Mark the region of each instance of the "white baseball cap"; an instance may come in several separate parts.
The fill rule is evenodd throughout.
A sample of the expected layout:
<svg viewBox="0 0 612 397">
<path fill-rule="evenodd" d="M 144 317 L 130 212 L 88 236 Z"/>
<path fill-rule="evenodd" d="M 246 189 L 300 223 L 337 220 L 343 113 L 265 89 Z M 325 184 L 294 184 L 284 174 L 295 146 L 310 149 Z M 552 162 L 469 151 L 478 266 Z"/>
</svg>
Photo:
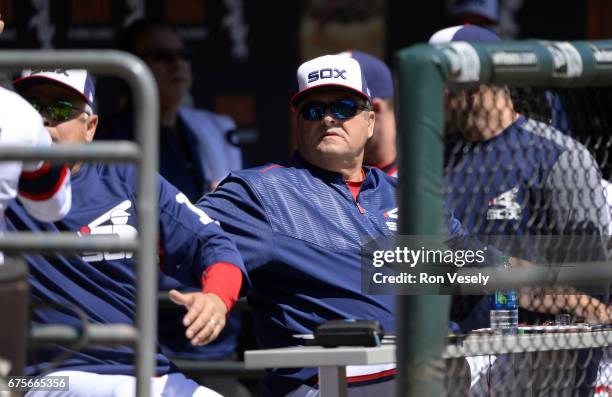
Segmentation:
<svg viewBox="0 0 612 397">
<path fill-rule="evenodd" d="M 21 77 L 14 80 L 13 85 L 18 92 L 24 89 L 26 86 L 35 82 L 50 81 L 71 89 L 81 96 L 91 106 L 93 106 L 95 94 L 95 86 L 87 71 L 82 69 L 59 69 L 47 70 L 36 69 L 32 70 L 24 70 Z"/>
<path fill-rule="evenodd" d="M 324 88 L 338 88 L 352 92 L 370 101 L 371 97 L 364 74 L 362 72 L 359 62 L 353 58 L 342 55 L 325 55 L 308 61 L 302 64 L 297 70 L 298 92 L 293 95 L 290 102 L 294 106 L 306 95 L 316 90 Z"/>
</svg>

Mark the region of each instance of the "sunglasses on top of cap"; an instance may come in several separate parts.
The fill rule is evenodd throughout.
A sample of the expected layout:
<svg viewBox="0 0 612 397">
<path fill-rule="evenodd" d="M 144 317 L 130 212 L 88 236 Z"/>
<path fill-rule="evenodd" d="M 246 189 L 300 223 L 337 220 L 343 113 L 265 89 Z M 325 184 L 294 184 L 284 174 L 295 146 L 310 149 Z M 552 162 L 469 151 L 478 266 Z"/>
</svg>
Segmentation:
<svg viewBox="0 0 612 397">
<path fill-rule="evenodd" d="M 73 103 L 67 100 L 55 100 L 48 103 L 44 103 L 37 99 L 28 99 L 28 101 L 37 112 L 46 114 L 51 120 L 61 122 L 67 121 L 79 114 L 85 112 L 83 113 L 91 114 L 86 107 L 77 107 L 73 105 Z"/>
<path fill-rule="evenodd" d="M 327 104 L 323 102 L 308 102 L 301 106 L 300 111 L 303 118 L 308 121 L 315 121 L 322 120 L 325 116 L 328 108 L 332 117 L 338 120 L 346 120 L 355 116 L 360 109 L 369 109 L 369 107 L 353 99 L 347 99 L 349 98 L 335 101 L 331 103 Z"/>
<path fill-rule="evenodd" d="M 191 58 L 191 53 L 188 49 L 184 48 L 174 49 L 162 48 L 148 50 L 142 53 L 142 58 L 148 59 L 154 62 L 171 62 L 177 60 L 189 61 Z"/>
</svg>

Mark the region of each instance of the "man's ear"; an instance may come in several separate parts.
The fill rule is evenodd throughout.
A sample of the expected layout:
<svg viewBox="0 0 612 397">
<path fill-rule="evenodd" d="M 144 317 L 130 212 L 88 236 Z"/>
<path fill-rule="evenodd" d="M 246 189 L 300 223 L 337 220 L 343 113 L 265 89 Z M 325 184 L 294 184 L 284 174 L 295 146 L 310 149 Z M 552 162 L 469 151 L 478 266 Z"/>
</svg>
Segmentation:
<svg viewBox="0 0 612 397">
<path fill-rule="evenodd" d="M 375 121 L 376 117 L 376 112 L 373 110 L 368 112 L 368 139 L 369 139 L 373 136 L 374 130 Z"/>
<path fill-rule="evenodd" d="M 87 129 L 85 139 L 87 143 L 91 143 L 93 141 L 97 127 L 98 123 L 98 115 L 94 114 L 88 116 L 86 123 L 86 127 Z"/>
</svg>

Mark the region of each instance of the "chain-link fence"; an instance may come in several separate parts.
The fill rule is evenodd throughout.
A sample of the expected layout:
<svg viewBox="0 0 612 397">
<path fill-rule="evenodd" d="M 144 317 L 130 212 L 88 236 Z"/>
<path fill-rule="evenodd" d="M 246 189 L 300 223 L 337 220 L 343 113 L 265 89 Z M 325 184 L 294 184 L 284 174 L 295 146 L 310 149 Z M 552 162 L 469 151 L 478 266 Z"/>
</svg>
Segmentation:
<svg viewBox="0 0 612 397">
<path fill-rule="evenodd" d="M 612 88 L 515 88 L 502 85 L 479 85 L 466 89 L 447 88 L 445 96 L 444 196 L 449 209 L 468 231 L 507 255 L 522 260 L 521 268 L 546 267 L 558 274 L 562 271 L 579 274 L 590 265 L 607 266 L 611 200 L 607 200 L 610 173 L 608 151 L 612 141 L 612 118 L 606 107 L 612 102 Z M 500 303 L 495 294 L 454 296 L 451 320 L 458 324 L 459 345 L 447 348 L 449 394 L 482 396 L 495 395 L 539 395 L 558 396 L 591 395 L 597 390 L 598 395 L 612 395 L 612 362 L 605 352 L 612 341 L 611 314 L 608 309 L 608 284 L 595 270 L 593 278 L 562 285 L 558 280 L 517 290 L 518 324 L 515 330 L 503 331 L 514 335 L 500 335 L 492 316 Z"/>
</svg>

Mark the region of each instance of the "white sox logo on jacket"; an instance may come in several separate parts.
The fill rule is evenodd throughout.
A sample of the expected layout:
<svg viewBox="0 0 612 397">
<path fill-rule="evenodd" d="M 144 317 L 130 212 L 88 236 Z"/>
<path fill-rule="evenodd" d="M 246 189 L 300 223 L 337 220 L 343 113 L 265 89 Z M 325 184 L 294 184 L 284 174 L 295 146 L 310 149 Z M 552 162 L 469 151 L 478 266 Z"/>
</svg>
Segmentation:
<svg viewBox="0 0 612 397">
<path fill-rule="evenodd" d="M 390 210 L 386 211 L 385 211 L 383 215 L 385 219 L 389 219 L 390 220 L 385 220 L 385 222 L 390 231 L 397 231 L 398 208 L 399 207 L 396 207 Z"/>
<path fill-rule="evenodd" d="M 135 238 L 138 233 L 135 227 L 128 224 L 128 220 L 131 215 L 127 210 L 132 207 L 132 203 L 127 199 L 118 205 L 112 208 L 85 226 L 81 227 L 78 233 L 80 235 L 116 235 L 122 238 Z M 130 259 L 134 254 L 130 252 L 98 252 L 96 253 L 85 253 L 82 259 L 88 262 L 94 262 L 106 260 Z"/>
<path fill-rule="evenodd" d="M 520 220 L 521 214 L 521 207 L 518 201 L 518 187 L 515 187 L 490 200 L 488 204 L 487 219 L 490 220 Z"/>
</svg>

